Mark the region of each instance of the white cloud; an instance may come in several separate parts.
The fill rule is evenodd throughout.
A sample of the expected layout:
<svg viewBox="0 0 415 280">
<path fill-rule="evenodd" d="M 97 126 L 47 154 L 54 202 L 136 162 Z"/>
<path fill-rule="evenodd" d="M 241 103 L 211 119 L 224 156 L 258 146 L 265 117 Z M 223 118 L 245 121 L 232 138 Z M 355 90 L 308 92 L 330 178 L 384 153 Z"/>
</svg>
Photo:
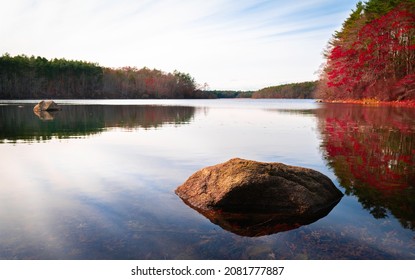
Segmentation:
<svg viewBox="0 0 415 280">
<path fill-rule="evenodd" d="M 59 57 L 97 62 L 101 65 L 115 67 L 127 65 L 141 67 L 145 66 L 170 71 L 177 69 L 191 74 L 200 83 L 208 82 L 212 88 L 237 89 L 255 89 L 274 84 L 315 79 L 314 73 L 322 61 L 321 52 L 335 28 L 339 26 L 354 5 L 355 1 L 349 0 L 341 5 L 336 1 L 323 0 L 303 1 L 240 1 L 218 0 L 204 1 L 192 0 L 144 0 L 140 1 L 128 0 L 77 0 L 73 1 L 31 0 L 0 1 L 0 35 L 3 39 L 0 43 L 0 53 L 8 52 L 14 54 L 40 55 L 48 58 Z"/>
</svg>

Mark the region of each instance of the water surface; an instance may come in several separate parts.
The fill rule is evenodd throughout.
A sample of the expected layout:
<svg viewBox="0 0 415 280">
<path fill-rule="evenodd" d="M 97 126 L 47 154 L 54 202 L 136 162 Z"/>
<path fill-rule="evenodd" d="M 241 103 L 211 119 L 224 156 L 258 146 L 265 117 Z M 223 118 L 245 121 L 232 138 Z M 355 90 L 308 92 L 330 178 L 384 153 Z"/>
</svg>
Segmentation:
<svg viewBox="0 0 415 280">
<path fill-rule="evenodd" d="M 34 101 L 2 101 L 0 108 L 0 259 L 415 259 L 414 207 L 415 203 L 415 109 L 350 105 L 317 104 L 310 100 L 239 100 L 72 100 L 58 101 L 63 110 L 49 116 L 36 116 L 33 112 Z M 329 176 L 345 196 L 327 215 L 311 223 L 288 228 L 253 237 L 215 223 L 186 205 L 174 194 L 174 190 L 198 169 L 225 161 L 234 157 L 263 161 L 275 161 L 312 168 Z"/>
</svg>

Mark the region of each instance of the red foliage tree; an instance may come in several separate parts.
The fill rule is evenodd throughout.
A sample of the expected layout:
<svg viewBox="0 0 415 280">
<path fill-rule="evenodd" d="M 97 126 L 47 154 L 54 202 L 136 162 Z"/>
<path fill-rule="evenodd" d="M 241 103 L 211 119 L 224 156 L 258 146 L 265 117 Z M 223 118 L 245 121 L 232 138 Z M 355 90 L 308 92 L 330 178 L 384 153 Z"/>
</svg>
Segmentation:
<svg viewBox="0 0 415 280">
<path fill-rule="evenodd" d="M 350 99 L 373 98 L 383 100 L 415 99 L 413 76 L 415 72 L 415 5 L 408 2 L 399 5 L 387 13 L 360 26 L 366 19 L 364 13 L 356 21 L 354 30 L 349 23 L 347 33 L 342 33 L 332 44 L 332 48 L 327 57 L 327 64 L 325 70 L 324 82 L 331 91 L 330 95 L 325 98 Z"/>
</svg>

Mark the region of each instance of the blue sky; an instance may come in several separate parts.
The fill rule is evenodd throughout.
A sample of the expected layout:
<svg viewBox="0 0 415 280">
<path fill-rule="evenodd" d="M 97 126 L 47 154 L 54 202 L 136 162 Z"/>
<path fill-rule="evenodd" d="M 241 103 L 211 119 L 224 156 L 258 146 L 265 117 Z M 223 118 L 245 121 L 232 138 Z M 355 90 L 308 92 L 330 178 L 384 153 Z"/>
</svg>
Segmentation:
<svg viewBox="0 0 415 280">
<path fill-rule="evenodd" d="M 322 52 L 334 31 L 338 30 L 357 2 L 353 0 L 293 0 L 289 1 L 277 0 L 262 1 L 244 0 L 236 1 L 224 0 L 41 0 L 0 0 L 0 53 L 21 54 L 82 60 L 98 63 L 102 66 L 115 67 L 129 66 L 154 68 L 169 72 L 176 69 L 191 74 L 199 84 L 207 83 L 213 89 L 254 90 L 273 85 L 317 79 L 320 65 L 324 62 Z"/>
</svg>

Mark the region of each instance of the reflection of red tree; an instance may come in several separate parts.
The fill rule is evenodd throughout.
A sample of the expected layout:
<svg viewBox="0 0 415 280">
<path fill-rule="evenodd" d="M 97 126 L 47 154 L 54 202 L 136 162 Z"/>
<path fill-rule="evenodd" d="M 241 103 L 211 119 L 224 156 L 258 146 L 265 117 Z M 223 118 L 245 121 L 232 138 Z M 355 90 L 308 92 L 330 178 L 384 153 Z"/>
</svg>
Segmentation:
<svg viewBox="0 0 415 280">
<path fill-rule="evenodd" d="M 390 147 L 384 147 L 385 142 L 392 141 L 396 133 L 393 131 L 385 131 L 381 134 L 376 133 L 369 127 L 360 127 L 354 122 L 347 123 L 343 121 L 338 121 L 334 119 L 327 119 L 328 133 L 332 134 L 327 136 L 340 140 L 327 143 L 326 150 L 330 157 L 347 157 L 346 160 L 350 167 L 350 171 L 355 178 L 363 180 L 379 189 L 389 189 L 404 188 L 408 187 L 407 173 L 415 163 L 413 157 L 406 153 L 414 153 L 404 147 L 409 143 L 404 143 L 396 150 Z M 402 139 L 394 139 L 404 141 L 405 137 L 399 136 Z M 350 125 L 353 129 L 348 129 Z"/>
<path fill-rule="evenodd" d="M 414 187 L 415 183 L 415 110 L 407 108 L 383 107 L 372 107 L 352 105 L 327 104 L 327 107 L 319 112 L 321 133 L 323 138 L 323 148 L 329 164 L 334 170 L 342 186 L 346 188 L 346 193 L 357 195 L 366 208 L 379 210 L 379 207 L 388 208 L 395 214 L 402 211 L 415 214 L 413 208 L 415 197 Z M 380 211 L 384 217 L 386 211 Z M 408 217 L 406 221 L 414 219 Z M 378 213 L 378 217 L 383 216 Z M 408 212 L 407 208 L 412 209 Z"/>
<path fill-rule="evenodd" d="M 333 116 L 326 116 L 324 124 L 324 133 L 326 138 L 325 149 L 329 158 L 335 158 L 342 157 L 354 178 L 363 180 L 372 186 L 382 190 L 394 189 L 403 189 L 409 187 L 413 182 L 409 180 L 414 178 L 415 154 L 414 131 L 411 131 L 410 124 L 406 122 L 401 116 L 394 116 L 388 119 L 379 116 L 386 110 L 390 112 L 399 110 L 395 108 L 375 108 L 355 106 L 351 106 L 346 110 L 340 110 L 327 113 Z M 409 109 L 408 112 L 413 111 Z"/>
</svg>

